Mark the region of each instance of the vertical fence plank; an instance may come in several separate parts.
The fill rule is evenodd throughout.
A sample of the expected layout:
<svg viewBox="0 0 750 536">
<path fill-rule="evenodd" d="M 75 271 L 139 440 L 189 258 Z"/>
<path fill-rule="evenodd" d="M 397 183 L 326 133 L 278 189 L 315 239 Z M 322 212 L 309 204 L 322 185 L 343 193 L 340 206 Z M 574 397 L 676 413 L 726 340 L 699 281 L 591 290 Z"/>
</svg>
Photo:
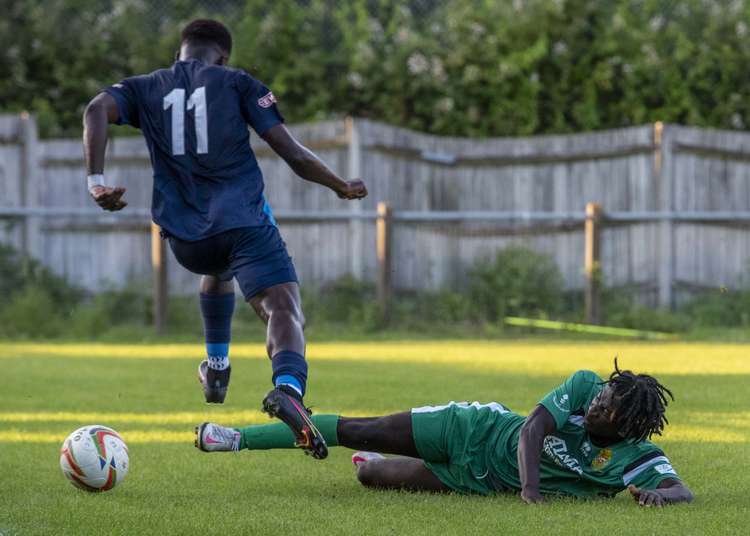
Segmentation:
<svg viewBox="0 0 750 536">
<path fill-rule="evenodd" d="M 380 319 L 383 324 L 388 323 L 390 316 L 392 257 L 391 255 L 392 245 L 391 237 L 392 233 L 392 209 L 386 202 L 379 202 L 377 206 L 377 221 L 376 225 L 377 241 L 377 260 L 378 264 L 377 297 L 379 309 Z"/>
<path fill-rule="evenodd" d="M 38 159 L 38 134 L 36 120 L 28 112 L 20 113 L 19 129 L 19 140 L 21 144 L 21 156 L 19 181 L 20 203 L 22 207 L 32 208 L 37 205 L 37 177 L 39 164 Z M 38 222 L 36 218 L 26 217 L 21 228 L 21 249 L 25 255 L 39 258 L 38 246 L 39 242 L 38 231 Z"/>
<path fill-rule="evenodd" d="M 589 202 L 586 206 L 585 239 L 585 274 L 586 278 L 585 297 L 585 321 L 590 324 L 602 324 L 600 290 L 601 278 L 600 245 L 602 210 L 599 204 Z"/>
<path fill-rule="evenodd" d="M 659 210 L 668 213 L 673 211 L 674 207 L 673 179 L 674 159 L 672 154 L 674 149 L 669 138 L 669 128 L 665 129 L 660 121 L 654 124 L 654 140 L 656 155 L 654 161 L 654 177 L 658 181 L 659 201 Z M 659 259 L 658 290 L 658 306 L 665 308 L 673 308 L 673 284 L 675 269 L 674 225 L 671 220 L 665 220 L 659 223 L 658 255 Z"/>
<path fill-rule="evenodd" d="M 157 334 L 162 334 L 166 332 L 167 316 L 168 288 L 166 243 L 161 239 L 159 226 L 152 222 L 151 227 L 151 247 L 153 275 L 153 313 L 154 327 Z"/>
<path fill-rule="evenodd" d="M 344 180 L 362 178 L 362 145 L 358 129 L 353 117 L 347 117 L 345 122 L 346 128 L 346 135 L 348 143 L 348 166 L 347 171 L 348 175 Z M 349 261 L 351 273 L 356 279 L 363 279 L 364 273 L 363 234 L 363 223 L 360 219 L 353 218 L 349 224 L 350 238 L 349 236 L 350 250 Z M 349 203 L 349 209 L 353 212 L 362 212 L 362 203 L 357 201 Z"/>
</svg>

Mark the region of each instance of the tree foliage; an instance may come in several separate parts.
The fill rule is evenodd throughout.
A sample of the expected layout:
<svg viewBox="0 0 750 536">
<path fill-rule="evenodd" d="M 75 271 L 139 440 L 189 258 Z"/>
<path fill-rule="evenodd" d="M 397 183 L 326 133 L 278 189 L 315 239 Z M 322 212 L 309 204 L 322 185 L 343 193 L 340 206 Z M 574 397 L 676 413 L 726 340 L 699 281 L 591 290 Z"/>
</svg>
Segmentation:
<svg viewBox="0 0 750 536">
<path fill-rule="evenodd" d="M 157 3 L 134 0 L 1 0 L 4 15 L 0 22 L 0 111 L 30 110 L 38 114 L 44 135 L 77 134 L 83 107 L 98 89 L 125 76 L 169 65 L 177 48 L 179 29 L 192 18 L 208 15 L 225 21 L 235 35 L 233 65 L 250 71 L 274 90 L 289 121 L 303 121 L 350 114 L 441 134 L 478 136 L 535 134 L 614 128 L 659 120 L 701 126 L 745 129 L 750 123 L 750 51 L 750 0 L 507 0 L 248 0 L 241 2 L 198 0 L 167 0 Z"/>
</svg>

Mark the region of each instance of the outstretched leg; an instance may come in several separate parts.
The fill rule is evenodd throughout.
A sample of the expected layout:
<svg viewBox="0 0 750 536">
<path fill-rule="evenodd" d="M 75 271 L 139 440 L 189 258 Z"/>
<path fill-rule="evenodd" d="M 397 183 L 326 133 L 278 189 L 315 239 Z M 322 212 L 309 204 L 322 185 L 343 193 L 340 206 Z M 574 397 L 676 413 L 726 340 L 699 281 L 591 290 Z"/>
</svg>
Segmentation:
<svg viewBox="0 0 750 536">
<path fill-rule="evenodd" d="M 339 446 L 402 455 L 397 458 L 375 459 L 357 464 L 357 477 L 362 484 L 369 487 L 418 491 L 450 491 L 428 468 L 418 456 L 413 436 L 411 417 L 409 411 L 382 417 L 364 418 L 349 418 L 332 415 L 317 415 L 310 418 L 330 446 Z M 285 426 L 280 424 L 254 425 L 238 429 L 226 428 L 210 423 L 205 423 L 196 428 L 196 447 L 206 452 L 248 449 L 254 450 L 294 448 L 296 440 L 295 435 Z"/>
<path fill-rule="evenodd" d="M 337 428 L 338 444 L 356 450 L 362 450 L 401 455 L 415 458 L 419 457 L 413 437 L 412 421 L 410 412 L 404 412 L 386 416 L 366 418 L 354 418 L 340 417 Z"/>
</svg>

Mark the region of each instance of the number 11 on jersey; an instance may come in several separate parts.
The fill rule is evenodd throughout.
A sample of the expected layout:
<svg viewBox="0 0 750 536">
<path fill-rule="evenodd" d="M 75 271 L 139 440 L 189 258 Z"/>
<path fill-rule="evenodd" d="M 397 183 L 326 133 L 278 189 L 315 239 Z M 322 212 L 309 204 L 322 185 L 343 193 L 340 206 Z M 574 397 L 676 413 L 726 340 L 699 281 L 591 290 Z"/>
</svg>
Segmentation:
<svg viewBox="0 0 750 536">
<path fill-rule="evenodd" d="M 175 88 L 163 98 L 163 109 L 166 110 L 171 107 L 171 117 L 172 151 L 173 155 L 185 155 L 185 135 L 184 131 L 185 109 L 194 111 L 195 126 L 197 146 L 197 154 L 204 154 L 208 153 L 207 105 L 206 104 L 205 87 L 203 86 L 195 89 L 189 98 L 185 108 L 185 89 Z"/>
</svg>

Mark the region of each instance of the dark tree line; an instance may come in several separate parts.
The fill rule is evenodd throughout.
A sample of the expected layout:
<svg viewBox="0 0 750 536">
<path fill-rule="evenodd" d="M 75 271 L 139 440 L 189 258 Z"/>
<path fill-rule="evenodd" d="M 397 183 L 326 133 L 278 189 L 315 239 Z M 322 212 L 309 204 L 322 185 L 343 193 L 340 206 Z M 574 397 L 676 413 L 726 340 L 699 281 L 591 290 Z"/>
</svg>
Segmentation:
<svg viewBox="0 0 750 536">
<path fill-rule="evenodd" d="M 30 110 L 37 114 L 44 136 L 78 134 L 82 106 L 103 86 L 121 78 L 171 64 L 177 47 L 180 26 L 196 16 L 213 16 L 226 22 L 236 38 L 232 64 L 250 71 L 274 90 L 289 121 L 300 121 L 352 114 L 442 134 L 480 136 L 580 131 L 640 124 L 657 120 L 701 126 L 745 129 L 750 122 L 750 0 L 401 0 L 247 0 L 243 2 L 212 0 L 166 0 L 159 3 L 135 0 L 0 0 L 0 112 Z"/>
</svg>

